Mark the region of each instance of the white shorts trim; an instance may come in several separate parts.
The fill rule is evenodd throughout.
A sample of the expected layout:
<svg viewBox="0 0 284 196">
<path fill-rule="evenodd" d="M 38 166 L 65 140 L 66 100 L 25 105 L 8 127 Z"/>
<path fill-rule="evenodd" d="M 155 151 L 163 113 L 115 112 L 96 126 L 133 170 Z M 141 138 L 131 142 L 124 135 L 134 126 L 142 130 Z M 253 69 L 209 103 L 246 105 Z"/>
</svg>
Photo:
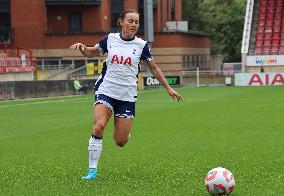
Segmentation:
<svg viewBox="0 0 284 196">
<path fill-rule="evenodd" d="M 94 105 L 94 106 L 99 103 L 104 105 L 107 106 L 113 113 L 113 108 L 108 102 L 101 100 L 99 100 L 95 102 Z"/>
<path fill-rule="evenodd" d="M 115 118 L 127 118 L 134 119 L 134 116 L 133 115 L 121 114 L 115 114 Z"/>
</svg>

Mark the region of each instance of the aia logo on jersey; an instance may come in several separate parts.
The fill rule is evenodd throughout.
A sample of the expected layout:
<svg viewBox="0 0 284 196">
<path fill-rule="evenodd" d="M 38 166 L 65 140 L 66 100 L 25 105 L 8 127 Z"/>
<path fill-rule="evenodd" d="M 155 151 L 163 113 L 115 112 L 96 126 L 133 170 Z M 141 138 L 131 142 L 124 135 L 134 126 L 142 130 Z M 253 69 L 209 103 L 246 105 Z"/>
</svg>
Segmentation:
<svg viewBox="0 0 284 196">
<path fill-rule="evenodd" d="M 132 62 L 131 57 L 127 57 L 127 58 L 123 56 L 120 56 L 120 58 L 116 55 L 115 54 L 112 58 L 111 63 L 114 64 L 112 63 L 127 65 L 131 66 Z"/>
</svg>

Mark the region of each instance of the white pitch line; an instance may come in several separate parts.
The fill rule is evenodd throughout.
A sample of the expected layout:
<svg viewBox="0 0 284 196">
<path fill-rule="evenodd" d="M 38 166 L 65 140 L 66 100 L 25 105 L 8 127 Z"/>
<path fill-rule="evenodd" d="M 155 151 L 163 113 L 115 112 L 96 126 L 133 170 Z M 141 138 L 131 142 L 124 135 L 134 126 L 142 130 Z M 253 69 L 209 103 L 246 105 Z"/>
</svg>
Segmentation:
<svg viewBox="0 0 284 196">
<path fill-rule="evenodd" d="M 19 106 L 34 105 L 40 104 L 53 103 L 59 102 L 63 102 L 66 100 L 54 100 L 52 101 L 44 101 L 38 102 L 28 103 L 14 104 L 4 105 L 0 106 L 0 108 L 3 108 L 15 106 Z"/>
<path fill-rule="evenodd" d="M 64 99 L 57 100 L 43 101 L 38 102 L 26 103 L 14 104 L 0 105 L 0 108 L 6 108 L 16 106 L 36 105 L 39 104 L 53 103 L 62 102 L 70 101 L 81 102 L 76 100 L 85 100 L 90 99 L 91 101 L 92 97 L 82 97 L 82 98 L 78 98 Z M 147 91 L 142 91 L 138 93 L 138 95 L 141 94 L 148 93 L 152 93 L 159 92 L 164 90 L 166 89 L 160 88 L 159 89 L 155 89 Z M 24 99 L 24 101 L 26 100 L 47 99 L 45 98 L 30 98 L 28 99 Z M 11 102 L 21 101 L 23 100 L 12 100 Z M 10 102 L 11 101 L 3 101 L 3 103 L 8 102 Z M 51 99 L 57 97 L 50 97 Z M 69 97 L 71 96 L 67 96 L 65 97 Z M 185 87 L 184 87 L 182 88 L 187 88 Z M 75 95 L 74 97 L 76 97 Z"/>
<path fill-rule="evenodd" d="M 11 104 L 4 105 L 0 105 L 0 108 L 6 108 L 16 106 L 20 106 L 35 105 L 41 104 L 54 103 L 60 103 L 68 101 L 79 102 L 82 100 L 90 99 L 88 98 L 79 98 L 77 99 L 65 99 L 55 100 L 43 101 L 28 103 Z M 78 100 L 80 101 L 77 101 Z"/>
</svg>

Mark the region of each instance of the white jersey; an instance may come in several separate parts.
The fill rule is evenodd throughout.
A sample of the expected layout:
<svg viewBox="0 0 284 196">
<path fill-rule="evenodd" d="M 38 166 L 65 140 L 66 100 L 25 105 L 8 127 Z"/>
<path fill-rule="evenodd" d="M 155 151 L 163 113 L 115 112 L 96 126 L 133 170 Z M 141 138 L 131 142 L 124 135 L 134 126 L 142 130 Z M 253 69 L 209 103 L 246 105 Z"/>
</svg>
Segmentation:
<svg viewBox="0 0 284 196">
<path fill-rule="evenodd" d="M 134 38 L 127 40 L 122 37 L 120 33 L 110 33 L 99 42 L 96 46 L 100 51 L 102 53 L 107 52 L 107 57 L 103 65 L 102 73 L 95 84 L 95 88 L 96 94 L 103 94 L 115 99 L 124 101 L 135 102 L 137 98 L 137 87 L 138 73 L 140 69 L 139 65 L 141 60 L 151 61 L 153 59 L 147 42 L 135 36 Z"/>
</svg>

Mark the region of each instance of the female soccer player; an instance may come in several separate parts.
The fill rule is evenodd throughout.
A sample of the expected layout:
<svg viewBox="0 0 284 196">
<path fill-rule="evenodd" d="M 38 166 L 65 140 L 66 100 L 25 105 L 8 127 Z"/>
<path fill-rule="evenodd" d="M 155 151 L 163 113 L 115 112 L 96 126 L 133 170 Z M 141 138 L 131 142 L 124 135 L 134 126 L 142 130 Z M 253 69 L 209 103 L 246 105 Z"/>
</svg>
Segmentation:
<svg viewBox="0 0 284 196">
<path fill-rule="evenodd" d="M 79 49 L 84 56 L 89 57 L 93 57 L 99 55 L 99 53 L 107 53 L 107 57 L 103 65 L 102 73 L 95 85 L 94 121 L 92 137 L 89 140 L 88 152 L 89 150 L 89 169 L 86 175 L 81 178 L 84 180 L 91 180 L 96 178 L 98 161 L 102 150 L 102 141 L 104 130 L 113 113 L 115 118 L 114 119 L 115 131 L 114 129 L 113 138 L 118 146 L 123 147 L 128 141 L 131 129 L 132 121 L 135 115 L 135 102 L 137 98 L 137 76 L 139 69 L 139 64 L 141 60 L 145 60 L 152 73 L 161 83 L 166 89 L 171 97 L 176 100 L 179 101 L 183 100 L 181 95 L 170 87 L 161 71 L 156 65 L 152 56 L 147 42 L 135 36 L 139 26 L 139 14 L 134 10 L 130 9 L 123 12 L 118 23 L 121 27 L 121 33 L 111 33 L 106 36 L 97 44 L 93 47 L 87 47 L 81 43 L 75 43 L 69 48 L 75 50 Z"/>
</svg>

